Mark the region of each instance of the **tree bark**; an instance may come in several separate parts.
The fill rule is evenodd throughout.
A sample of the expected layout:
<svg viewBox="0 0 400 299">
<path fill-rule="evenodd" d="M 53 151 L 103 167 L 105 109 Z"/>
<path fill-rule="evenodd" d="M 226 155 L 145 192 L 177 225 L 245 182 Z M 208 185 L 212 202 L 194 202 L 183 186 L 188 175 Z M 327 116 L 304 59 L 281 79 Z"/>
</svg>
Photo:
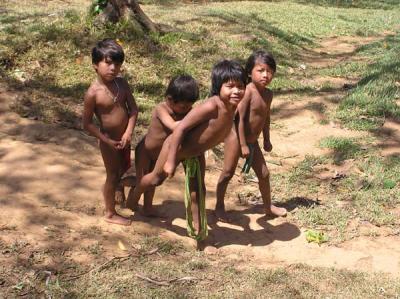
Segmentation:
<svg viewBox="0 0 400 299">
<path fill-rule="evenodd" d="M 103 11 L 99 17 L 103 20 L 110 22 L 115 23 L 122 19 L 133 20 L 137 22 L 141 27 L 144 31 L 151 32 L 159 32 L 160 28 L 145 14 L 136 0 L 109 0 L 106 7 Z"/>
</svg>

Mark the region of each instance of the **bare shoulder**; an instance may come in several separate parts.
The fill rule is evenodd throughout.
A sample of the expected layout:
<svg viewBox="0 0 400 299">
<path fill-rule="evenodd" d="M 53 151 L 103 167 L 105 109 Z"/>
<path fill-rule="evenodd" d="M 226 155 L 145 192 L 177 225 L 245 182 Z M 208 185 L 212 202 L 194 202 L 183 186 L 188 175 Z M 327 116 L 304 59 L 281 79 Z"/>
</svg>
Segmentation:
<svg viewBox="0 0 400 299">
<path fill-rule="evenodd" d="M 221 104 L 219 104 L 219 97 L 215 96 L 214 96 L 207 99 L 201 103 L 195 106 L 187 115 L 184 119 L 188 119 L 202 117 L 208 117 L 206 116 L 212 117 L 213 114 L 217 112 Z"/>
<path fill-rule="evenodd" d="M 95 100 L 98 93 L 100 89 L 97 83 L 96 82 L 92 82 L 92 83 L 86 92 L 84 98 L 85 98 L 85 102 L 88 101 L 93 101 Z"/>
<path fill-rule="evenodd" d="M 219 108 L 218 107 L 220 102 L 220 100 L 218 96 L 213 96 L 207 99 L 203 102 L 195 107 L 199 111 L 210 112 L 214 111 Z"/>
<path fill-rule="evenodd" d="M 165 112 L 169 112 L 169 110 L 165 102 L 162 102 L 155 106 L 154 111 L 157 114 Z"/>
</svg>

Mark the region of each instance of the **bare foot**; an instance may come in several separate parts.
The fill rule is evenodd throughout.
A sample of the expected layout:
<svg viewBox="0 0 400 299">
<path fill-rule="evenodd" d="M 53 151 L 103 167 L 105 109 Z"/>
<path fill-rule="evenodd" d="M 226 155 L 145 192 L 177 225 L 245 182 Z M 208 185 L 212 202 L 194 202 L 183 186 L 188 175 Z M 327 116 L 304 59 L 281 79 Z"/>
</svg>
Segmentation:
<svg viewBox="0 0 400 299">
<path fill-rule="evenodd" d="M 119 203 L 122 209 L 125 205 L 125 202 L 126 200 L 123 187 L 121 188 L 117 188 L 117 190 L 115 192 L 115 201 L 118 205 Z"/>
<path fill-rule="evenodd" d="M 271 204 L 270 209 L 266 211 L 266 212 L 267 215 L 271 215 L 275 216 L 282 217 L 287 215 L 287 210 L 284 208 L 275 206 Z"/>
<path fill-rule="evenodd" d="M 153 218 L 166 218 L 166 216 L 162 213 L 158 211 L 154 208 L 143 208 L 140 212 L 143 216 Z"/>
<path fill-rule="evenodd" d="M 219 221 L 229 223 L 231 222 L 231 220 L 228 216 L 224 209 L 216 208 L 216 210 L 214 211 L 217 221 Z"/>
<path fill-rule="evenodd" d="M 104 219 L 105 219 L 106 222 L 121 225 L 128 226 L 131 224 L 131 220 L 122 216 L 118 214 L 113 214 L 108 216 L 106 215 Z"/>
</svg>

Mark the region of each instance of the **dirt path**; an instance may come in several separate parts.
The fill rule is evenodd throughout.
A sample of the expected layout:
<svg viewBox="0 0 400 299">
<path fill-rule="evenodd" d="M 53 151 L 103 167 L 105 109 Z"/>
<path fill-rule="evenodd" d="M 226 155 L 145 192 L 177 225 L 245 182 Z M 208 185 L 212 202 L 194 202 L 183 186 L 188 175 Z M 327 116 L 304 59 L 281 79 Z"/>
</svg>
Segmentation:
<svg viewBox="0 0 400 299">
<path fill-rule="evenodd" d="M 148 220 L 137 215 L 132 226 L 122 227 L 105 224 L 101 217 L 103 204 L 100 190 L 104 179 L 104 170 L 95 140 L 80 132 L 23 118 L 9 111 L 7 104 L 18 94 L 7 90 L 4 84 L 0 86 L 0 204 L 0 248 L 4 249 L 0 259 L 0 264 L 20 264 L 33 256 L 37 261 L 37 267 L 44 269 L 52 268 L 56 270 L 61 263 L 69 259 L 82 263 L 88 263 L 94 257 L 87 252 L 100 246 L 106 256 L 114 256 L 119 243 L 131 244 L 146 235 L 157 235 L 174 240 L 178 239 L 190 246 L 193 242 L 186 235 L 183 202 L 183 177 L 181 168 L 174 179 L 166 183 L 158 189 L 155 203 L 169 218 L 161 220 L 157 219 Z M 225 258 L 244 259 L 261 267 L 268 267 L 296 263 L 370 271 L 382 271 L 397 275 L 400 271 L 400 236 L 370 238 L 362 237 L 335 246 L 307 244 L 304 234 L 304 228 L 298 227 L 285 219 L 266 220 L 257 208 L 241 207 L 236 204 L 236 191 L 244 185 L 235 177 L 232 182 L 226 202 L 235 224 L 228 224 L 212 221 L 212 212 L 215 201 L 215 185 L 220 165 L 210 159 L 210 170 L 207 174 L 208 202 L 210 225 L 210 242 L 217 248 L 211 253 Z M 337 91 L 317 93 L 314 97 L 295 98 L 290 95 L 278 95 L 274 101 L 273 127 L 271 136 L 274 146 L 273 154 L 266 159 L 278 161 L 280 165 L 270 164 L 271 172 L 283 172 L 303 159 L 306 154 L 322 155 L 326 151 L 316 146 L 321 138 L 329 136 L 361 137 L 368 134 L 346 130 L 333 122 L 323 126 L 320 120 L 324 117 L 321 108 L 332 109 L 343 94 L 343 85 L 352 82 L 343 79 L 319 78 L 320 82 L 328 80 L 337 86 Z M 324 41 L 319 49 L 309 52 L 305 57 L 306 65 L 312 68 L 323 51 L 321 63 L 330 64 L 346 58 L 348 54 L 354 52 L 356 45 L 372 41 L 368 39 L 349 39 Z M 388 121 L 382 129 L 383 134 L 380 143 L 383 154 L 399 153 L 400 127 L 394 122 Z M 13 256 L 10 248 L 28 248 L 23 255 Z M 48 250 L 53 253 L 42 258 L 39 252 Z"/>
</svg>

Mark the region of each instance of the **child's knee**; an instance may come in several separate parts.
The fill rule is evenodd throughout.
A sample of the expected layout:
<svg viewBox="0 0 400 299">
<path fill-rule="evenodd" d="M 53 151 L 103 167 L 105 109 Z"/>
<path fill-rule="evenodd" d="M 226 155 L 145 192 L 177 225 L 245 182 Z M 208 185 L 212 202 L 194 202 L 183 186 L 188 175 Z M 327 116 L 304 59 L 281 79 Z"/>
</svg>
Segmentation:
<svg viewBox="0 0 400 299">
<path fill-rule="evenodd" d="M 224 183 L 229 182 L 232 178 L 234 174 L 234 171 L 223 171 L 220 176 L 219 181 L 219 183 Z"/>
<path fill-rule="evenodd" d="M 154 187 L 156 187 L 162 184 L 164 181 L 166 177 L 167 176 L 161 175 L 155 175 L 151 178 L 150 183 L 150 185 Z"/>
<path fill-rule="evenodd" d="M 268 167 L 267 169 L 266 167 L 262 169 L 262 173 L 261 176 L 262 174 L 262 179 L 269 180 L 270 178 L 270 173 L 268 169 Z"/>
</svg>

